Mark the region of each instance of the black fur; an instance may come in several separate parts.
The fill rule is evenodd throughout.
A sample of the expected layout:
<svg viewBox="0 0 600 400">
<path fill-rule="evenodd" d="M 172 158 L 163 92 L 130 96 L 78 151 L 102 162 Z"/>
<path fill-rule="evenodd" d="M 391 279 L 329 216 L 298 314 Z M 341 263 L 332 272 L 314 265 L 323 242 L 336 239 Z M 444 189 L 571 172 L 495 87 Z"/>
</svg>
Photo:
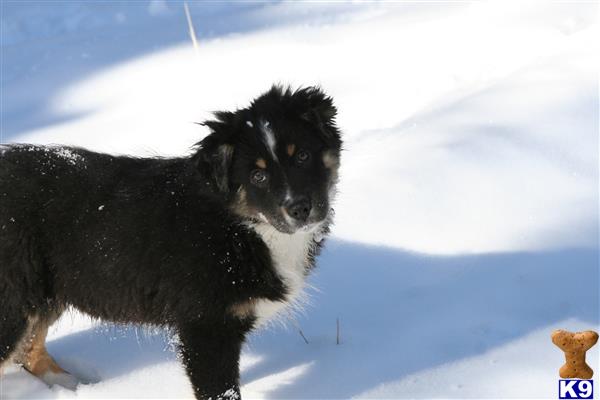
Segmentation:
<svg viewBox="0 0 600 400">
<path fill-rule="evenodd" d="M 311 199 L 313 212 L 307 223 L 322 222 L 321 230 L 326 232 L 330 207 L 328 193 L 335 180 L 335 171 L 323 165 L 322 156 L 326 151 L 339 158 L 341 140 L 334 123 L 335 109 L 330 99 L 314 87 L 295 91 L 275 87 L 255 100 L 250 107 L 234 112 L 218 112 L 214 120 L 205 122 L 211 131 L 191 156 L 171 159 L 130 157 L 101 154 L 78 148 L 23 145 L 3 145 L 0 150 L 0 363 L 8 359 L 22 338 L 30 318 L 48 319 L 49 324 L 69 305 L 93 316 L 115 322 L 151 324 L 173 328 L 179 334 L 182 356 L 197 398 L 239 397 L 239 354 L 245 336 L 255 325 L 255 316 L 231 313 L 232 307 L 258 298 L 285 302 L 288 289 L 276 271 L 268 246 L 251 226 L 267 222 L 286 234 L 302 227 L 302 222 L 287 225 L 278 212 L 284 205 L 284 189 Z M 275 165 L 263 140 L 259 125 L 267 122 L 277 137 L 280 166 Z M 267 159 L 268 187 L 258 187 L 249 180 L 257 158 Z M 291 143 L 310 151 L 310 161 L 299 166 L 292 157 L 286 158 L 285 143 Z M 320 244 L 315 242 L 309 251 L 307 268 L 311 267 Z"/>
</svg>

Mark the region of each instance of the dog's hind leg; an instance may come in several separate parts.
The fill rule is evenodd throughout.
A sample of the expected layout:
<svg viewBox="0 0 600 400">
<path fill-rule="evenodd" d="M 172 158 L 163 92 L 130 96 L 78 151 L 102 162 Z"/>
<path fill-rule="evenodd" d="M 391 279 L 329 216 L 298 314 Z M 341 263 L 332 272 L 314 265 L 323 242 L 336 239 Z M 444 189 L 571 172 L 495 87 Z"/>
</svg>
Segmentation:
<svg viewBox="0 0 600 400">
<path fill-rule="evenodd" d="M 17 313 L 7 313 L 5 309 L 3 313 L 0 317 L 0 368 L 14 355 L 18 348 L 20 343 L 25 335 L 28 325 L 27 317 Z"/>
<path fill-rule="evenodd" d="M 28 332 L 24 339 L 21 351 L 19 357 L 16 361 L 23 365 L 26 370 L 43 381 L 50 386 L 57 384 L 71 390 L 75 390 L 79 382 L 75 377 L 60 367 L 48 353 L 45 344 L 49 324 L 48 320 L 37 318 L 30 318 L 30 324 Z"/>
</svg>

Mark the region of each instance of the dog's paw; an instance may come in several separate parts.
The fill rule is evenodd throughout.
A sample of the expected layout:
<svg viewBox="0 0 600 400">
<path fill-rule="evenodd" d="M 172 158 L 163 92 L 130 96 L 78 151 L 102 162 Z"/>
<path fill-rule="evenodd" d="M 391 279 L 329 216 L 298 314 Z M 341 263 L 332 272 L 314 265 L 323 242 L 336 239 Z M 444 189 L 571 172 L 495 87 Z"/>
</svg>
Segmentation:
<svg viewBox="0 0 600 400">
<path fill-rule="evenodd" d="M 47 371 L 41 378 L 44 382 L 50 386 L 59 385 L 65 388 L 70 390 L 75 391 L 80 381 L 74 376 L 66 372 L 54 373 L 56 372 Z"/>
</svg>

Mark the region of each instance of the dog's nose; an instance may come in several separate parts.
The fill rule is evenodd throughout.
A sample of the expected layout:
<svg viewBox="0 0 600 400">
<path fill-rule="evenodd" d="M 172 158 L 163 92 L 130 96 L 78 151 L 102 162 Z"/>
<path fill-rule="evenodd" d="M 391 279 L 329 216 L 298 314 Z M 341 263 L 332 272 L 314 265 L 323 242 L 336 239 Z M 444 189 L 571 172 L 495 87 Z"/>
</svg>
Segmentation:
<svg viewBox="0 0 600 400">
<path fill-rule="evenodd" d="M 289 202 L 285 207 L 286 210 L 291 217 L 297 220 L 302 222 L 306 221 L 310 213 L 311 209 L 311 203 L 308 198 L 302 197 Z"/>
</svg>

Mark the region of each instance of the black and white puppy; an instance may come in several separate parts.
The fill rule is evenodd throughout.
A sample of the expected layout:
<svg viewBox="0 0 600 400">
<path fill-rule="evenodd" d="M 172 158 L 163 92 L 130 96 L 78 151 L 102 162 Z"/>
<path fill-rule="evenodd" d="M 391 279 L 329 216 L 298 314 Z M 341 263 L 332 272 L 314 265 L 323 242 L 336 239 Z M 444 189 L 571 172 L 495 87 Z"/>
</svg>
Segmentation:
<svg viewBox="0 0 600 400">
<path fill-rule="evenodd" d="M 197 398 L 239 398 L 239 356 L 247 332 L 277 314 L 301 293 L 306 275 L 310 272 L 331 220 L 331 202 L 337 179 L 342 138 L 334 122 L 336 110 L 330 97 L 314 86 L 294 91 L 275 86 L 246 108 L 231 112 L 217 112 L 214 119 L 204 123 L 211 131 L 191 156 L 179 158 L 139 158 L 102 154 L 72 147 L 50 147 L 12 144 L 0 147 L 0 363 L 11 359 L 48 383 L 74 387 L 77 381 L 53 361 L 44 348 L 47 329 L 68 305 L 106 321 L 160 325 L 178 332 L 181 355 Z"/>
</svg>

